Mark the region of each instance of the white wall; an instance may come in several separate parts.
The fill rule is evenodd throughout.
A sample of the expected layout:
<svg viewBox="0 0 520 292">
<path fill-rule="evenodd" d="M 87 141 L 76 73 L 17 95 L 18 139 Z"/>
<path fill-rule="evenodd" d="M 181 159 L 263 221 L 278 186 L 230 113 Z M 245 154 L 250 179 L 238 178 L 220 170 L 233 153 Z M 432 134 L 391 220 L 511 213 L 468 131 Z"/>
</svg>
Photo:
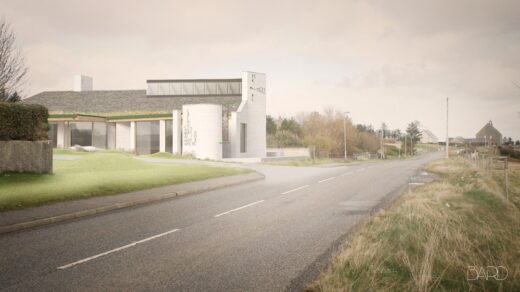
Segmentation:
<svg viewBox="0 0 520 292">
<path fill-rule="evenodd" d="M 116 125 L 116 149 L 126 151 L 132 151 L 131 144 L 130 126 L 130 122 L 117 122 Z"/>
<path fill-rule="evenodd" d="M 68 122 L 61 122 L 57 123 L 57 148 L 66 148 L 70 147 L 70 128 L 68 124 Z"/>
<path fill-rule="evenodd" d="M 187 105 L 183 105 L 182 111 L 182 147 L 183 155 L 190 154 L 201 159 L 213 159 L 218 160 L 222 159 L 222 105 L 210 104 L 191 104 Z"/>
<path fill-rule="evenodd" d="M 266 156 L 266 75 L 262 73 L 250 72 L 242 72 L 242 101 L 237 111 L 232 113 L 229 123 L 229 130 L 231 145 L 231 157 L 244 158 L 260 157 L 261 158 Z M 245 153 L 240 153 L 240 126 L 241 122 L 247 124 L 247 148 Z"/>
<path fill-rule="evenodd" d="M 172 137 L 172 153 L 175 154 L 182 154 L 182 143 L 181 145 L 182 140 L 181 135 L 182 137 L 182 128 L 181 111 L 179 110 L 173 110 L 172 113 L 172 132 L 173 130 Z"/>
</svg>

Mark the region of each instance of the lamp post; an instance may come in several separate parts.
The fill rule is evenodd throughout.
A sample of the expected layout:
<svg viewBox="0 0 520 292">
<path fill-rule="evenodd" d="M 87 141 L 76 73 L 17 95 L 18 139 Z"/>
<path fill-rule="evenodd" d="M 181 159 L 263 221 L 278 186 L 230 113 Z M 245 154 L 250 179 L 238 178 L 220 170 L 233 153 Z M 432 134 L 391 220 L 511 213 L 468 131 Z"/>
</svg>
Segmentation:
<svg viewBox="0 0 520 292">
<path fill-rule="evenodd" d="M 346 118 L 349 113 L 350 112 L 344 112 L 344 126 L 343 124 L 344 128 L 344 159 L 346 162 L 347 158 L 347 153 L 346 136 Z"/>
</svg>

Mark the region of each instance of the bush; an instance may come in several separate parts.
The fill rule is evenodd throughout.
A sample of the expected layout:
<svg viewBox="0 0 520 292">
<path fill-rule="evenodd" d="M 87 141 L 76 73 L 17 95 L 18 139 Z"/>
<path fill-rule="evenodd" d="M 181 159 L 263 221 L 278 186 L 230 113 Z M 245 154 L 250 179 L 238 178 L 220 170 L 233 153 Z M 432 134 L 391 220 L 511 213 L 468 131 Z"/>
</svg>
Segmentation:
<svg viewBox="0 0 520 292">
<path fill-rule="evenodd" d="M 303 142 L 302 141 L 298 136 L 291 132 L 283 130 L 279 130 L 281 131 L 277 131 L 275 135 L 268 135 L 267 140 L 267 144 L 271 147 L 299 147 L 303 146 Z"/>
<path fill-rule="evenodd" d="M 505 156 L 509 156 L 515 158 L 520 159 L 520 151 L 516 150 L 512 147 L 499 147 L 500 154 Z"/>
<path fill-rule="evenodd" d="M 47 139 L 48 123 L 48 109 L 40 105 L 0 102 L 0 141 L 19 140 L 34 141 Z"/>
</svg>

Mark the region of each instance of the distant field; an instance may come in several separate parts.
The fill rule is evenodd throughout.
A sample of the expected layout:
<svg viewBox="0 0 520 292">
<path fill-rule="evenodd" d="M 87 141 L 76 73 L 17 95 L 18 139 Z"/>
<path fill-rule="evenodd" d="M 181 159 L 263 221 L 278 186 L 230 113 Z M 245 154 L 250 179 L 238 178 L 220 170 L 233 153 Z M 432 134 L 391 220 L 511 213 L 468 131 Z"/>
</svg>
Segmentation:
<svg viewBox="0 0 520 292">
<path fill-rule="evenodd" d="M 54 175 L 8 173 L 0 174 L 0 211 L 27 207 L 57 201 L 121 193 L 166 185 L 181 183 L 249 172 L 247 169 L 179 164 L 163 164 L 146 162 L 134 159 L 133 155 L 119 152 L 104 152 L 94 153 L 74 152 L 67 150 L 61 150 L 54 153 L 80 155 L 81 159 L 70 161 L 54 161 Z"/>
<path fill-rule="evenodd" d="M 428 291 L 432 290 L 447 291 L 520 291 L 520 167 L 513 164 L 511 174 L 511 203 L 505 200 L 499 172 L 487 173 L 460 158 L 434 162 L 428 166 L 429 171 L 436 173 L 440 176 L 440 180 L 409 192 L 401 197 L 388 208 L 367 221 L 353 237 L 338 253 L 333 259 L 331 264 L 308 289 L 314 291 Z M 502 280 L 491 278 L 485 279 L 486 272 L 481 272 L 489 266 L 496 267 L 501 266 L 499 278 L 508 277 Z M 492 276 L 495 270 L 491 270 Z"/>
</svg>

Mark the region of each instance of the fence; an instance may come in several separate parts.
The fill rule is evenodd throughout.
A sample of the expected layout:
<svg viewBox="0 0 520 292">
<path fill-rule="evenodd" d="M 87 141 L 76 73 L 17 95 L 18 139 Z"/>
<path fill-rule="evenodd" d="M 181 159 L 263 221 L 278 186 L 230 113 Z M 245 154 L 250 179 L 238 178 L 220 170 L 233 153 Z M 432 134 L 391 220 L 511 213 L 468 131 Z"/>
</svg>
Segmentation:
<svg viewBox="0 0 520 292">
<path fill-rule="evenodd" d="M 508 201 L 509 199 L 509 156 L 497 156 L 492 153 L 494 152 L 486 153 L 480 153 L 476 151 L 471 152 L 465 152 L 461 153 L 466 159 L 472 161 L 479 169 L 483 169 L 487 174 L 491 174 L 495 171 L 503 172 L 503 184 L 505 196 Z"/>
</svg>

